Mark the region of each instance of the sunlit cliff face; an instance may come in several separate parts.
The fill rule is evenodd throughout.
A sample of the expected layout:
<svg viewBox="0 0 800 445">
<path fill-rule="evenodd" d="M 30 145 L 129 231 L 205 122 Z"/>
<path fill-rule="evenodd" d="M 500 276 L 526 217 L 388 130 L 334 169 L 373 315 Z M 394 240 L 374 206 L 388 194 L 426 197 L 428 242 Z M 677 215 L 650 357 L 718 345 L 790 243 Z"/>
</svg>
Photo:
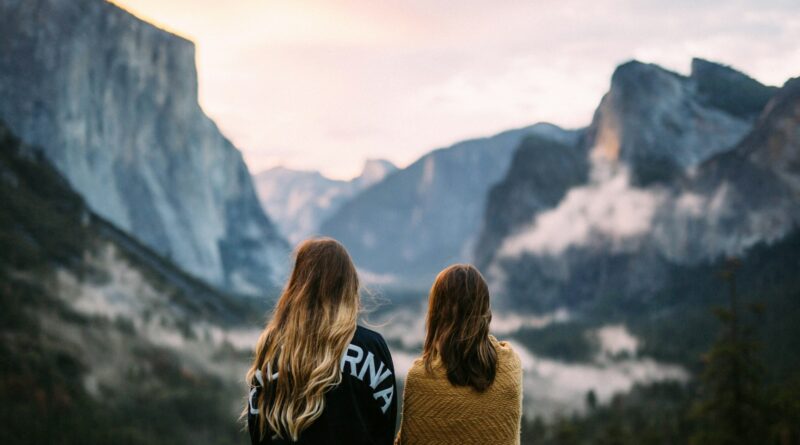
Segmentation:
<svg viewBox="0 0 800 445">
<path fill-rule="evenodd" d="M 613 114 L 607 113 L 602 119 L 598 131 L 597 142 L 591 153 L 594 161 L 602 161 L 614 163 L 619 160 L 620 152 L 620 138 L 619 133 Z"/>
</svg>

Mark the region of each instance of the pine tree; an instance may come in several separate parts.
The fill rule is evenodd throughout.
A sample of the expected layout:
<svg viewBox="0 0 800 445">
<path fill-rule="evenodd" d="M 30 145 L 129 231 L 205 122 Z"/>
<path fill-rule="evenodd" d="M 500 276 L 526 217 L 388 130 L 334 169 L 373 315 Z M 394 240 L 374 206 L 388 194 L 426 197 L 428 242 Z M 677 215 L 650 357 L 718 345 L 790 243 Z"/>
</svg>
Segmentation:
<svg viewBox="0 0 800 445">
<path fill-rule="evenodd" d="M 722 278 L 727 285 L 728 293 L 728 307 L 721 307 L 714 310 L 715 315 L 722 325 L 720 335 L 704 358 L 705 366 L 701 381 L 700 392 L 700 400 L 695 403 L 692 412 L 699 429 L 691 438 L 691 444 L 716 445 L 744 445 L 764 443 L 766 432 L 764 426 L 764 404 L 760 385 L 762 370 L 757 356 L 758 348 L 752 329 L 742 324 L 736 285 L 736 275 L 741 263 L 733 258 L 727 264 L 722 274 Z"/>
<path fill-rule="evenodd" d="M 587 391 L 585 398 L 585 402 L 588 412 L 590 413 L 594 412 L 597 408 L 598 404 L 597 395 L 593 389 Z"/>
</svg>

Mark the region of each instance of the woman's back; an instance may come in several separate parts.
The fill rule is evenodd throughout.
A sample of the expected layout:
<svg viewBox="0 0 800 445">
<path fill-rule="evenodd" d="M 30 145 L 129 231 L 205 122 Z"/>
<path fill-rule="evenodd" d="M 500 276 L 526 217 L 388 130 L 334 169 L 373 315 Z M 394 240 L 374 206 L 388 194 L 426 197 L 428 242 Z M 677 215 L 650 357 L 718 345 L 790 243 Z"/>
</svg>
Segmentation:
<svg viewBox="0 0 800 445">
<path fill-rule="evenodd" d="M 388 348 L 380 335 L 357 325 L 359 309 L 359 282 L 356 269 L 344 246 L 331 238 L 315 238 L 303 242 L 296 248 L 294 267 L 269 319 L 256 344 L 254 358 L 245 380 L 252 385 L 245 411 L 252 444 L 304 443 L 309 444 L 391 444 L 395 421 L 395 384 L 394 371 Z"/>
<path fill-rule="evenodd" d="M 522 371 L 519 358 L 508 343 L 498 341 L 493 337 L 489 337 L 497 355 L 497 370 L 493 383 L 483 391 L 478 391 L 470 386 L 456 386 L 449 382 L 445 368 L 439 362 L 429 373 L 421 359 L 415 362 L 408 375 L 405 388 L 402 427 L 397 443 L 405 445 L 424 444 L 491 444 L 496 445 L 519 444 L 522 397 Z"/>
<path fill-rule="evenodd" d="M 394 368 L 388 348 L 383 338 L 377 332 L 358 326 L 341 362 L 342 382 L 325 394 L 325 407 L 322 413 L 307 429 L 303 430 L 297 442 L 267 434 L 262 439 L 258 429 L 258 410 L 256 402 L 262 389 L 263 378 L 253 383 L 248 410 L 248 426 L 253 445 L 266 444 L 276 445 L 289 444 L 391 444 L 395 430 L 395 422 L 397 407 Z"/>
</svg>

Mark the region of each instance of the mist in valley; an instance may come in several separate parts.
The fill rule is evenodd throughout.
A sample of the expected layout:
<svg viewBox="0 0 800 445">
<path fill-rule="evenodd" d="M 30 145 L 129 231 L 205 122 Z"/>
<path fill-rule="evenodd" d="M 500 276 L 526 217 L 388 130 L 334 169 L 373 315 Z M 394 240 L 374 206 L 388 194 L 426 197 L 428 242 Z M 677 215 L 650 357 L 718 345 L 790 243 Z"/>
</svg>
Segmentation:
<svg viewBox="0 0 800 445">
<path fill-rule="evenodd" d="M 481 270 L 491 289 L 491 334 L 513 346 L 524 368 L 522 444 L 800 444 L 800 355 L 800 229 L 800 78 L 763 81 L 764 65 L 735 66 L 680 52 L 685 73 L 641 57 L 654 51 L 627 51 L 610 72 L 562 70 L 557 77 L 593 78 L 604 90 L 591 98 L 594 112 L 563 125 L 533 119 L 525 106 L 504 127 L 464 127 L 472 137 L 437 135 L 438 147 L 411 147 L 395 156 L 376 147 L 352 179 L 330 178 L 320 170 L 280 165 L 254 172 L 253 152 L 232 142 L 229 125 L 206 113 L 197 61 L 206 48 L 103 0 L 0 0 L 0 367 L 0 443 L 234 444 L 246 441 L 241 418 L 254 348 L 292 267 L 292 249 L 304 239 L 323 235 L 339 240 L 351 254 L 362 284 L 359 323 L 380 333 L 388 343 L 400 387 L 424 343 L 428 291 L 437 272 L 454 263 L 472 263 Z M 470 113 L 482 107 L 462 78 L 431 104 L 433 114 L 473 100 Z M 276 157 L 285 151 L 339 165 L 297 142 L 299 147 L 275 148 Z M 405 131 L 414 133 L 413 114 L 401 110 Z M 514 93 L 552 99 L 554 93 L 524 91 Z M 364 125 L 370 139 L 382 128 Z M 448 39 L 436 51 L 453 50 Z"/>
</svg>

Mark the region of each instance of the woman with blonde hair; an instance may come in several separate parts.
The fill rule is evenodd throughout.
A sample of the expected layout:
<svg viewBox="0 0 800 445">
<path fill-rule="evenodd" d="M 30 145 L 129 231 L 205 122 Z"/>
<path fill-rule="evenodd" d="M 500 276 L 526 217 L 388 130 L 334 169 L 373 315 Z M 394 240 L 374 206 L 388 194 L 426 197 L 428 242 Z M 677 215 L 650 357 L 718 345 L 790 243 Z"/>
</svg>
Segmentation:
<svg viewBox="0 0 800 445">
<path fill-rule="evenodd" d="M 248 403 L 245 409 L 252 444 L 391 444 L 394 434 L 396 411 L 394 368 L 387 345 L 379 334 L 357 325 L 359 306 L 359 282 L 355 268 L 345 248 L 333 239 L 322 238 L 304 241 L 296 251 L 294 269 L 256 346 L 254 361 L 246 376 L 251 388 Z"/>
<path fill-rule="evenodd" d="M 496 445 L 519 444 L 522 396 L 522 372 L 519 358 L 508 343 L 498 341 L 488 333 L 491 316 L 488 286 L 478 270 L 470 265 L 458 264 L 449 267 L 439 273 L 430 291 L 426 326 L 427 330 L 422 357 L 415 361 L 407 376 L 405 387 L 401 428 L 395 443 L 403 445 L 428 444 L 489 444 Z"/>
</svg>

